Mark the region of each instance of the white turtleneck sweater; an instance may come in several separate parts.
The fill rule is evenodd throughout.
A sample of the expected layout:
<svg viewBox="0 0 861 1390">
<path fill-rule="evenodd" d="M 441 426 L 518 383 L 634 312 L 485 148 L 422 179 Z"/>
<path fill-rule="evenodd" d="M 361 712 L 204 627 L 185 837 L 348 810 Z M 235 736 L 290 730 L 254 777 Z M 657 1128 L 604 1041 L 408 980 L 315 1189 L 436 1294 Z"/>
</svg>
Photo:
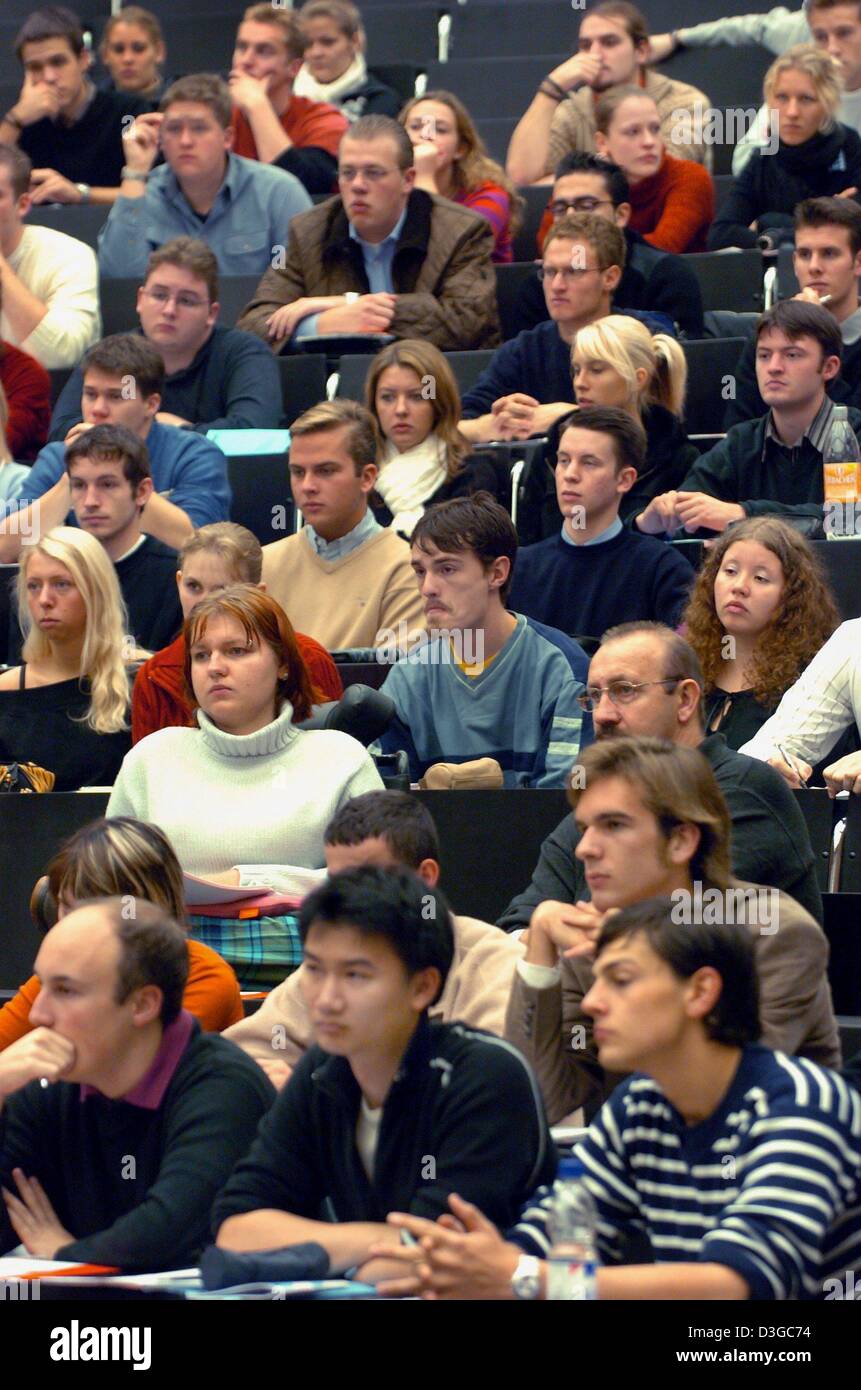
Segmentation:
<svg viewBox="0 0 861 1390">
<path fill-rule="evenodd" d="M 338 731 L 302 731 L 293 726 L 290 702 L 286 701 L 278 718 L 254 734 L 238 736 L 220 731 L 200 709 L 197 714 L 199 729 L 164 728 L 135 744 L 124 760 L 107 806 L 108 817 L 126 815 L 157 824 L 169 838 L 184 871 L 202 876 L 239 867 L 242 884 L 278 885 L 278 869 L 287 865 L 317 868 L 324 866 L 323 831 L 335 812 L 350 798 L 384 786 L 371 758 L 359 741 Z"/>
</svg>

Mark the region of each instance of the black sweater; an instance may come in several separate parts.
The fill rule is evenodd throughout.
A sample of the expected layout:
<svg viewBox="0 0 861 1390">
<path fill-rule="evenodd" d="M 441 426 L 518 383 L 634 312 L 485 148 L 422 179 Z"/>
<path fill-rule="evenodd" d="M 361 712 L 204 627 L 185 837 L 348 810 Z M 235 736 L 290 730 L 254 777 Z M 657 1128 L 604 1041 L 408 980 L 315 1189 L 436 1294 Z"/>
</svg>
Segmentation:
<svg viewBox="0 0 861 1390">
<path fill-rule="evenodd" d="M 759 234 L 775 229 L 779 239 L 791 240 L 792 215 L 797 204 L 806 198 L 837 195 L 850 186 L 861 190 L 861 139 L 855 129 L 839 124 L 830 134 L 814 136 L 802 146 L 788 147 L 781 142 L 773 156 L 756 150 L 734 184 L 709 232 L 708 250 L 716 250 L 727 247 L 755 247 Z M 751 230 L 750 224 L 755 221 L 758 228 Z"/>
<path fill-rule="evenodd" d="M 655 538 L 624 529 L 620 534 L 595 546 L 571 545 L 559 534 L 518 551 L 509 603 L 511 609 L 573 636 L 599 637 L 610 627 L 627 621 L 650 620 L 676 627 L 695 576 L 689 562 L 672 547 Z"/>
<path fill-rule="evenodd" d="M 144 98 L 129 93 L 96 91 L 91 103 L 79 121 L 68 127 L 47 117 L 36 122 L 21 131 L 19 146 L 30 158 L 34 168 L 52 168 L 73 182 L 83 182 L 99 187 L 117 187 L 121 181 L 121 172 L 125 162 L 122 141 L 124 117 L 141 115 L 151 109 L 151 103 Z"/>
<path fill-rule="evenodd" d="M 0 762 L 31 761 L 56 775 L 55 791 L 74 791 L 83 786 L 111 786 L 115 780 L 131 741 L 128 730 L 106 735 L 97 733 L 81 720 L 89 709 L 89 688 L 87 680 L 73 679 L 43 686 L 0 692 Z"/>
<path fill-rule="evenodd" d="M 804 818 L 790 788 L 772 767 L 731 749 L 718 733 L 707 736 L 698 747 L 709 763 L 728 805 L 732 826 L 732 873 L 744 881 L 782 889 L 799 902 L 821 924 L 822 904 L 816 878 L 814 856 Z M 582 863 L 573 856 L 579 839 L 573 815 L 569 814 L 543 843 L 530 886 L 511 901 L 497 924 L 508 931 L 527 926 L 535 906 L 548 899 L 571 903 L 590 898 Z"/>
<path fill-rule="evenodd" d="M 62 1224 L 77 1238 L 57 1252 L 58 1259 L 113 1265 L 130 1272 L 193 1266 L 207 1241 L 212 1203 L 238 1161 L 248 1151 L 260 1120 L 273 1100 L 274 1090 L 260 1067 L 234 1044 L 216 1035 L 202 1033 L 195 1019 L 193 1031 L 159 1108 L 154 1111 L 97 1094 L 82 1101 L 79 1085 L 60 1081 L 44 1090 L 36 1080 L 9 1098 L 0 1117 L 0 1175 L 3 1187 L 16 1191 L 11 1175 L 14 1166 L 39 1179 Z M 4 1207 L 0 1213 L 0 1252 L 19 1243 Z M 129 1158 L 134 1158 L 134 1176 L 130 1176 Z"/>
<path fill-rule="evenodd" d="M 384 1222 L 390 1211 L 408 1212 L 434 1220 L 448 1210 L 447 1197 L 453 1191 L 475 1204 L 498 1226 L 508 1225 L 537 1184 L 554 1180 L 556 1158 L 537 1084 L 526 1062 L 513 1047 L 492 1035 L 457 1024 L 432 1024 L 422 1017 L 383 1106 L 372 1182 L 367 1177 L 355 1142 L 361 1092 L 348 1060 L 311 1046 L 260 1128 L 251 1153 L 237 1168 L 213 1210 L 213 1233 L 229 1217 L 270 1207 L 317 1220 L 324 1205 L 332 1220 Z"/>
<path fill-rule="evenodd" d="M 152 536 L 145 536 L 141 545 L 130 555 L 115 563 L 116 574 L 128 612 L 130 632 L 138 645 L 152 652 L 158 651 L 172 642 L 182 626 L 182 612 L 175 578 L 178 566 L 178 553 Z"/>
<path fill-rule="evenodd" d="M 823 457 L 805 435 L 798 446 L 789 447 L 772 438 L 766 442 L 767 415 L 734 426 L 712 450 L 701 456 L 681 484 L 681 490 L 704 493 L 724 501 L 740 504 L 749 517 L 774 514 L 810 518 L 822 521 L 824 500 Z M 849 422 L 856 435 L 861 437 L 861 411 L 849 406 Z"/>
</svg>

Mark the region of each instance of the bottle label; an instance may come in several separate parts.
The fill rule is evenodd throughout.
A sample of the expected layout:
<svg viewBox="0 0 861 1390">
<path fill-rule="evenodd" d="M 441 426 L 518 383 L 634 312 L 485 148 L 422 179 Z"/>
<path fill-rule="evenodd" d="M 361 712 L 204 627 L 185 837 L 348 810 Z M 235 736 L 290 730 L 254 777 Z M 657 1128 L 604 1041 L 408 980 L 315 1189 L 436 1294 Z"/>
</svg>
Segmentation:
<svg viewBox="0 0 861 1390">
<path fill-rule="evenodd" d="M 855 501 L 858 496 L 858 463 L 851 462 L 827 462 L 823 464 L 824 480 L 824 498 L 826 502 L 832 501 Z"/>
<path fill-rule="evenodd" d="M 547 1275 L 548 1279 L 547 1296 L 550 1301 L 589 1301 L 597 1298 L 596 1283 L 596 1264 L 592 1261 L 578 1262 L 552 1259 L 552 1254 L 548 1261 Z"/>
</svg>

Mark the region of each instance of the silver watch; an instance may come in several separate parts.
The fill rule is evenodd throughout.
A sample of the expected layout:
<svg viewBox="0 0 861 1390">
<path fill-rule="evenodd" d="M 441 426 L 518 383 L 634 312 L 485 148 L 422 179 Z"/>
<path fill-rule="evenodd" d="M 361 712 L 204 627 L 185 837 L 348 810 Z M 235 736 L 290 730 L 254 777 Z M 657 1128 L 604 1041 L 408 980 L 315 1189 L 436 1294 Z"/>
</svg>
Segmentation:
<svg viewBox="0 0 861 1390">
<path fill-rule="evenodd" d="M 510 1284 L 515 1297 L 521 1300 L 537 1300 L 541 1291 L 540 1262 L 536 1257 L 524 1254 L 520 1256 L 518 1263 L 511 1277 Z"/>
<path fill-rule="evenodd" d="M 75 187 L 79 194 L 82 204 L 86 204 L 90 202 L 91 196 L 91 187 L 88 183 L 82 182 L 75 183 Z"/>
</svg>

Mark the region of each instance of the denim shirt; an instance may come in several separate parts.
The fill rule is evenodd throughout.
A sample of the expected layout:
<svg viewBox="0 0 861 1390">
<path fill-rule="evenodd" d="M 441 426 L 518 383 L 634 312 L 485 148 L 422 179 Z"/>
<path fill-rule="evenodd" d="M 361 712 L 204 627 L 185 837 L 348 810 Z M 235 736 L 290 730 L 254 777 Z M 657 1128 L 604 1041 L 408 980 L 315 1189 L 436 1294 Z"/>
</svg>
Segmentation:
<svg viewBox="0 0 861 1390">
<path fill-rule="evenodd" d="M 150 253 L 167 241 L 184 234 L 204 240 L 216 256 L 220 275 L 262 275 L 271 265 L 276 249 L 286 246 L 291 218 L 313 206 L 308 194 L 297 178 L 281 169 L 229 153 L 226 174 L 209 213 L 203 219 L 192 209 L 172 169 L 166 164 L 151 171 L 144 198 L 118 197 L 99 236 L 99 268 L 104 278 L 125 278 L 144 275 Z"/>
</svg>

